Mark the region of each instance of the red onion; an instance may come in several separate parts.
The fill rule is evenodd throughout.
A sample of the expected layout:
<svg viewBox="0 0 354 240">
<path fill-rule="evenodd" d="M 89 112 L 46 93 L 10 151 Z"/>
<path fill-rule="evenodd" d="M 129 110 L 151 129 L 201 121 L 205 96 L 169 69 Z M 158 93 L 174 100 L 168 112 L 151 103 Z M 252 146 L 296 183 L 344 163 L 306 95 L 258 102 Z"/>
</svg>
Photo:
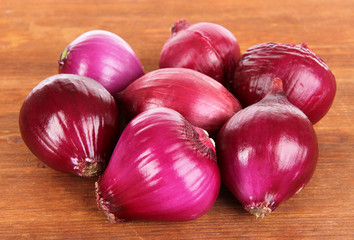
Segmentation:
<svg viewBox="0 0 354 240">
<path fill-rule="evenodd" d="M 101 85 L 92 79 L 82 76 L 67 74 L 60 74 L 49 77 L 37 85 L 30 93 L 25 100 L 20 111 L 19 124 L 22 137 L 25 143 L 34 155 L 50 167 L 59 171 L 76 174 L 80 176 L 89 177 L 95 176 L 101 173 L 110 157 L 116 143 L 118 135 L 118 109 L 114 99 L 108 91 Z"/>
<path fill-rule="evenodd" d="M 97 202 L 112 223 L 117 221 L 132 220 L 186 221 L 200 217 L 210 209 L 216 200 L 220 186 L 220 175 L 216 160 L 215 149 L 212 142 L 202 130 L 194 127 L 184 117 L 174 110 L 166 108 L 155 108 L 144 112 L 140 114 L 130 122 L 124 130 L 117 144 L 106 170 L 96 183 Z"/>
<path fill-rule="evenodd" d="M 233 114 L 241 109 L 241 106 L 235 98 L 225 87 L 215 80 L 199 72 L 193 70 L 181 68 L 165 68 L 153 71 L 143 76 L 132 83 L 124 90 L 116 95 L 119 103 L 127 114 L 131 118 L 146 110 L 158 107 L 166 107 L 171 108 L 179 112 L 192 124 L 207 131 L 211 134 L 215 134 L 221 127 Z"/>
<path fill-rule="evenodd" d="M 309 181 L 315 171 L 318 155 L 318 147 L 316 134 L 311 123 L 303 112 L 288 102 L 282 89 L 282 81 L 277 77 L 272 83 L 271 90 L 264 99 L 236 113 L 223 127 L 218 134 L 217 145 L 218 160 L 223 181 L 228 188 L 236 197 L 247 211 L 254 215 L 263 217 L 275 209 L 284 201 L 288 199 L 301 190 Z"/>
<path fill-rule="evenodd" d="M 184 20 L 179 20 L 171 27 L 171 36 L 163 47 L 160 56 L 159 64 L 160 68 L 179 67 L 192 69 L 203 73 L 215 79 L 219 82 L 226 86 L 233 77 L 236 63 L 240 57 L 240 48 L 236 38 L 229 30 L 217 24 L 205 22 L 196 23 L 191 25 Z"/>
<path fill-rule="evenodd" d="M 335 78 L 327 65 L 314 53 L 304 44 L 300 45 L 288 44 L 282 44 L 270 42 L 257 45 L 247 50 L 241 57 L 236 68 L 234 79 L 232 86 L 232 90 L 235 95 L 240 101 L 244 107 L 248 106 L 262 99 L 267 92 L 273 78 L 278 77 L 283 80 L 284 88 L 288 100 L 304 112 L 313 124 L 317 122 L 327 113 L 331 106 L 335 96 L 336 88 L 336 83 Z"/>
<path fill-rule="evenodd" d="M 120 91 L 130 84 L 130 83 L 144 74 L 142 66 L 137 56 L 131 47 L 122 38 L 115 34 L 104 30 L 92 30 L 81 35 L 68 45 L 61 54 L 59 62 L 59 73 L 63 73 L 76 74 L 89 77 L 99 82 L 112 94 Z"/>
</svg>

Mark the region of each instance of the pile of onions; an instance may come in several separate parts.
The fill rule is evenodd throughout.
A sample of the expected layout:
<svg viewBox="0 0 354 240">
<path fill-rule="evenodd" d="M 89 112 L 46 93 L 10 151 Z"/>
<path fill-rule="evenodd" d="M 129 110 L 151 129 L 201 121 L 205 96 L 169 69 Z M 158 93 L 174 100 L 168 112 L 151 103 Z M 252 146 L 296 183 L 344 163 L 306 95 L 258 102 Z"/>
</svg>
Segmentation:
<svg viewBox="0 0 354 240">
<path fill-rule="evenodd" d="M 59 60 L 59 74 L 49 77 L 36 86 L 26 98 L 20 111 L 19 124 L 22 138 L 33 154 L 50 167 L 56 170 L 85 177 L 99 177 L 95 184 L 97 204 L 112 223 L 131 220 L 184 221 L 195 219 L 207 213 L 216 201 L 222 181 L 248 212 L 259 217 L 264 217 L 301 190 L 310 180 L 315 170 L 318 158 L 318 148 L 317 137 L 313 127 L 328 111 L 334 99 L 336 88 L 335 78 L 327 65 L 305 45 L 266 43 L 254 46 L 241 56 L 237 40 L 231 32 L 220 25 L 203 22 L 191 24 L 182 19 L 173 25 L 171 36 L 162 48 L 158 69 L 145 74 L 137 56 L 131 47 L 116 34 L 101 30 L 94 30 L 82 34 L 65 48 Z"/>
<path fill-rule="evenodd" d="M 160 54 L 159 64 L 160 68 L 165 68 L 176 67 L 192 69 L 203 73 L 213 78 L 227 87 L 229 80 L 233 78 L 236 63 L 240 57 L 240 48 L 236 37 L 227 29 L 215 23 L 201 22 L 193 24 L 189 24 L 186 20 L 179 20 L 171 27 L 171 36 L 164 45 Z"/>
<path fill-rule="evenodd" d="M 213 143 L 203 131 L 193 126 L 180 114 L 172 109 L 164 108 L 155 108 L 141 113 L 127 125 L 120 138 L 107 168 L 96 184 L 97 202 L 106 214 L 111 222 L 130 220 L 186 221 L 194 219 L 203 215 L 212 207 L 218 195 L 220 186 L 220 175 L 216 160 L 216 155 Z"/>
<path fill-rule="evenodd" d="M 306 44 L 298 45 L 269 42 L 253 46 L 244 53 L 238 62 L 232 84 L 232 91 L 242 104 L 245 107 L 260 101 L 266 94 L 271 84 L 272 79 L 276 77 L 283 79 L 284 90 L 289 101 L 305 113 L 313 124 L 319 121 L 329 110 L 334 100 L 336 89 L 336 83 L 335 78 L 328 66 L 313 52 L 308 48 Z"/>
<path fill-rule="evenodd" d="M 136 54 L 127 42 L 117 35 L 111 32 L 102 30 L 92 30 L 84 33 L 71 42 L 63 51 L 60 57 L 59 64 L 59 73 L 76 74 L 89 77 L 99 82 L 112 94 L 114 94 L 122 90 L 130 84 L 130 83 L 144 74 L 143 68 Z"/>
<path fill-rule="evenodd" d="M 50 77 L 44 80 L 35 87 L 26 98 L 20 110 L 19 120 L 20 132 L 25 143 L 35 156 L 36 156 L 48 166 L 59 171 L 76 174 L 80 176 L 89 177 L 100 175 L 103 171 L 110 157 L 118 138 L 118 109 L 115 100 L 105 88 L 94 80 L 83 76 L 67 74 L 58 74 Z"/>
</svg>

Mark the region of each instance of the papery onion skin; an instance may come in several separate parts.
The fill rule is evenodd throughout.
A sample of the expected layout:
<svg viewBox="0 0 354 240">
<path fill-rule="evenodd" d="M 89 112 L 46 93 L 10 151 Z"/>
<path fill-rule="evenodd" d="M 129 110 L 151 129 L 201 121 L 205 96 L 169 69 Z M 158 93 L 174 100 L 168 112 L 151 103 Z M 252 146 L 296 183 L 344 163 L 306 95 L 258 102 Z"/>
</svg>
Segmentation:
<svg viewBox="0 0 354 240">
<path fill-rule="evenodd" d="M 336 89 L 336 81 L 334 76 L 329 67 L 313 52 L 305 44 L 300 45 L 269 42 L 256 45 L 247 50 L 241 57 L 237 65 L 233 81 L 231 84 L 232 91 L 244 107 L 248 106 L 261 100 L 266 94 L 271 84 L 272 79 L 276 77 L 282 79 L 287 100 L 304 112 L 313 124 L 322 119 L 329 110 L 334 100 Z"/>
<path fill-rule="evenodd" d="M 287 101 L 284 93 L 281 89 L 281 80 L 275 79 L 272 84 L 272 90 L 264 99 L 236 113 L 223 127 L 220 131 L 216 142 L 218 157 L 218 161 L 223 181 L 227 187 L 240 202 L 246 210 L 258 217 L 264 217 L 285 201 L 301 190 L 310 180 L 315 170 L 318 158 L 318 147 L 316 134 L 311 123 L 303 112 Z"/>
<path fill-rule="evenodd" d="M 238 101 L 225 87 L 215 80 L 201 73 L 194 70 L 181 68 L 165 68 L 150 72 L 135 81 L 122 91 L 116 95 L 117 100 L 129 119 L 146 110 L 158 107 L 165 107 L 173 109 L 180 113 L 192 124 L 209 132 L 213 136 L 229 118 L 242 108 Z"/>
<path fill-rule="evenodd" d="M 116 93 L 122 90 L 133 81 L 143 75 L 144 71 L 139 58 L 127 42 L 117 35 L 111 32 L 103 30 L 93 30 L 84 33 L 78 37 L 65 48 L 62 53 L 59 60 L 59 67 L 58 72 L 61 73 L 75 74 L 89 77 L 99 82 L 112 94 Z"/>
<path fill-rule="evenodd" d="M 204 144 L 207 140 L 204 135 L 199 136 L 197 131 L 184 117 L 174 110 L 166 108 L 156 108 L 141 113 L 129 123 L 121 135 L 108 166 L 104 173 L 96 183 L 97 205 L 104 210 L 111 223 L 129 220 L 176 221 L 186 221 L 195 219 L 205 214 L 213 206 L 219 192 L 221 179 L 219 169 L 216 162 L 215 148 L 208 144 Z"/>
<path fill-rule="evenodd" d="M 118 139 L 118 107 L 113 97 L 104 87 L 94 80 L 83 76 L 68 74 L 59 74 L 50 77 L 44 80 L 35 87 L 29 94 L 25 100 L 20 110 L 19 121 L 20 132 L 25 143 L 34 155 L 47 165 L 56 170 L 85 177 L 93 177 L 102 173 L 113 151 L 115 145 Z"/>
<path fill-rule="evenodd" d="M 189 24 L 187 21 L 182 19 L 176 22 L 171 29 L 171 36 L 164 45 L 160 54 L 159 65 L 160 68 L 180 67 L 192 69 L 203 73 L 213 78 L 227 87 L 228 82 L 233 78 L 236 63 L 240 57 L 240 48 L 236 37 L 227 29 L 215 23 L 201 22 L 193 24 Z"/>
</svg>

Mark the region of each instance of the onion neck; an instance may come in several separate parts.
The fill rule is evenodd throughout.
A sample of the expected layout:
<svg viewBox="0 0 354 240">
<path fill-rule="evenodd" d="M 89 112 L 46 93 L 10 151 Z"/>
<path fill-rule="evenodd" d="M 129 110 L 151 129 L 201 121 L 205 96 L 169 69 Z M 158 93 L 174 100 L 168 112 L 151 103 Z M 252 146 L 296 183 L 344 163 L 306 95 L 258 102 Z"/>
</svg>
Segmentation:
<svg viewBox="0 0 354 240">
<path fill-rule="evenodd" d="M 69 49 L 67 48 L 65 48 L 61 54 L 60 58 L 58 62 L 60 66 L 64 65 L 64 63 L 67 57 Z"/>
<path fill-rule="evenodd" d="M 271 95 L 275 96 L 281 94 L 285 94 L 283 87 L 283 81 L 279 78 L 277 77 L 273 79 L 267 95 Z"/>
<path fill-rule="evenodd" d="M 300 47 L 304 48 L 309 49 L 306 43 L 302 43 L 300 46 Z"/>
<path fill-rule="evenodd" d="M 280 78 L 276 77 L 273 80 L 272 78 L 271 84 L 269 88 L 267 93 L 262 100 L 263 102 L 266 98 L 267 99 L 274 97 L 278 97 L 280 96 L 282 97 L 286 97 L 285 92 L 283 86 L 283 82 Z"/>
<path fill-rule="evenodd" d="M 194 127 L 197 132 L 199 136 L 199 139 L 203 145 L 210 149 L 215 153 L 216 152 L 215 147 L 215 143 L 213 139 L 209 137 L 209 134 L 205 130 L 194 126 Z"/>
<path fill-rule="evenodd" d="M 180 31 L 185 29 L 189 27 L 190 25 L 186 20 L 182 19 L 179 20 L 172 25 L 171 30 L 171 34 L 174 35 Z"/>
</svg>

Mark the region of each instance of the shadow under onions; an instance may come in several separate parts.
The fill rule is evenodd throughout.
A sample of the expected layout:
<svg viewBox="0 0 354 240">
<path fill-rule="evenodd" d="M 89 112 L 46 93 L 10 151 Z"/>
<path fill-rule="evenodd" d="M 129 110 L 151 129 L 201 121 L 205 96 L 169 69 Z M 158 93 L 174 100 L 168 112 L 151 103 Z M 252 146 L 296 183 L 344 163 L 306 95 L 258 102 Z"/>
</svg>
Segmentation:
<svg viewBox="0 0 354 240">
<path fill-rule="evenodd" d="M 224 210 L 226 214 L 238 216 L 240 214 L 248 214 L 243 208 L 241 204 L 232 194 L 222 182 L 219 195 L 216 203 L 215 206 L 216 207 L 223 206 L 228 208 Z M 236 215 L 235 213 L 236 211 Z"/>
</svg>

